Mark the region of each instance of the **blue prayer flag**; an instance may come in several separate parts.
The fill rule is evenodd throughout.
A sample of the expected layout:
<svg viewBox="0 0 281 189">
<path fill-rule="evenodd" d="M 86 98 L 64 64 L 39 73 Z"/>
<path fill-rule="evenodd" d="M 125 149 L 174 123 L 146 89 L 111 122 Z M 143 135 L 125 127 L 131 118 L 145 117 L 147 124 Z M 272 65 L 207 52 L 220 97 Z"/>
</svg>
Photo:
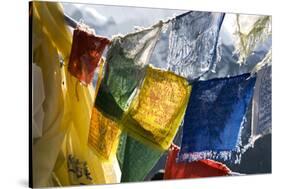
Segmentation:
<svg viewBox="0 0 281 189">
<path fill-rule="evenodd" d="M 190 161 L 212 157 L 212 153 L 230 151 L 235 149 L 243 117 L 246 112 L 248 105 L 252 98 L 256 78 L 254 77 L 249 78 L 251 74 L 245 74 L 234 77 L 213 79 L 205 81 L 199 81 L 194 83 L 193 85 L 189 103 L 186 112 L 184 120 L 183 133 L 181 149 L 179 156 L 179 161 Z"/>
</svg>

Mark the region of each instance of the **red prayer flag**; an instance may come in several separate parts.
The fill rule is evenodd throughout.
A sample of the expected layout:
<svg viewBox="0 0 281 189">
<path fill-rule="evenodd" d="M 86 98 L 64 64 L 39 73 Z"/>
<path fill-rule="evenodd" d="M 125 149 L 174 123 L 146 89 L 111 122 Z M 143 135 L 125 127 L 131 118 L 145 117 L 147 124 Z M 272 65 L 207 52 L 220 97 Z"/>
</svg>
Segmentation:
<svg viewBox="0 0 281 189">
<path fill-rule="evenodd" d="M 191 178 L 209 177 L 216 176 L 225 176 L 230 174 L 231 170 L 225 165 L 219 162 L 212 160 L 207 159 L 203 160 L 196 161 L 189 163 L 181 162 L 177 163 L 176 158 L 179 152 L 179 147 L 175 145 L 171 145 L 167 159 L 165 169 L 164 179 L 170 179 Z"/>
<path fill-rule="evenodd" d="M 95 36 L 95 35 L 87 31 L 78 28 L 74 30 L 73 39 L 70 57 L 68 67 L 68 71 L 81 82 L 84 84 L 90 84 L 93 78 L 94 72 L 105 48 L 110 42 L 110 40 L 106 38 L 102 37 Z"/>
</svg>

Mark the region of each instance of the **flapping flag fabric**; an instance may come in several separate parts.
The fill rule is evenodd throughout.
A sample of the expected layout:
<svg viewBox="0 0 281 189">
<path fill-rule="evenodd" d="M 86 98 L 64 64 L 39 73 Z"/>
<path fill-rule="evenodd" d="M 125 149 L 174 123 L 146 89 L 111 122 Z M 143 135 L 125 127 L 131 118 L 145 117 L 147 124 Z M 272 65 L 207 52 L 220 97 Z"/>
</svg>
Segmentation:
<svg viewBox="0 0 281 189">
<path fill-rule="evenodd" d="M 121 131 L 117 123 L 109 118 L 106 117 L 94 107 L 92 111 L 92 114 L 90 128 L 88 142 L 89 145 L 100 159 L 105 160 L 111 160 L 116 154 L 119 138 Z"/>
<path fill-rule="evenodd" d="M 227 166 L 219 162 L 207 159 L 205 160 L 201 160 L 189 163 L 181 162 L 177 163 L 176 159 L 178 154 L 180 150 L 178 146 L 174 145 L 173 144 L 169 150 L 168 156 L 166 161 L 164 179 L 170 179 L 191 178 L 209 177 L 216 176 L 225 176 L 230 175 L 231 171 Z"/>
<path fill-rule="evenodd" d="M 106 58 L 107 62 L 107 66 L 102 84 L 101 83 L 100 93 L 105 96 L 101 96 L 96 100 L 103 99 L 109 99 L 116 102 L 117 107 L 121 108 L 121 112 L 127 108 L 131 98 L 136 88 L 142 81 L 144 77 L 145 73 L 145 68 L 148 63 L 150 57 L 153 49 L 161 31 L 162 26 L 162 22 L 158 23 L 150 28 L 146 29 L 133 33 L 131 33 L 125 36 L 117 36 L 113 38 L 112 43 L 108 51 Z M 110 116 L 115 117 L 109 109 L 101 105 L 103 104 L 96 102 L 99 109 Z"/>
<path fill-rule="evenodd" d="M 125 115 L 125 117 L 122 121 L 122 125 L 129 133 L 131 135 L 142 142 L 162 150 L 166 150 L 170 145 L 183 119 L 184 113 L 190 94 L 191 88 L 185 79 L 167 71 L 165 71 L 148 66 L 146 72 L 146 76 L 141 87 L 133 101 L 128 111 Z"/>
<path fill-rule="evenodd" d="M 147 174 L 148 174 L 158 161 L 163 153 L 150 147 L 139 142 L 133 138 L 126 134 L 126 132 L 123 132 L 120 138 L 120 142 L 119 144 L 117 156 L 120 168 L 121 168 L 122 173 L 121 182 L 127 182 L 140 181 L 144 180 Z"/>
<path fill-rule="evenodd" d="M 258 48 L 263 45 L 266 41 L 270 39 L 271 40 L 272 31 L 271 16 L 251 15 L 251 18 L 247 15 L 245 15 L 237 14 L 235 19 L 236 23 L 236 31 L 234 36 L 235 46 L 235 50 L 239 57 L 238 63 L 241 64 L 246 63 L 246 61 L 249 57 L 252 54 L 256 51 L 259 51 Z"/>
<path fill-rule="evenodd" d="M 198 12 L 191 11 L 183 15 L 179 16 L 172 20 L 172 30 L 170 36 L 169 42 L 168 63 L 169 69 L 177 74 L 186 78 L 190 81 L 197 79 L 210 69 L 215 59 L 218 36 L 222 22 L 224 17 L 224 13 Z"/>
<path fill-rule="evenodd" d="M 179 160 L 182 161 L 191 161 L 210 158 L 213 153 L 217 153 L 234 150 L 237 144 L 241 125 L 245 113 L 253 95 L 253 91 L 256 79 L 255 77 L 249 77 L 250 73 L 228 78 L 221 78 L 204 81 L 198 81 L 193 84 L 189 103 L 185 115 L 184 122 L 183 135 Z"/>
<path fill-rule="evenodd" d="M 109 117 L 114 120 L 119 121 L 122 119 L 122 116 L 124 112 L 117 103 L 104 82 L 101 82 L 98 93 L 97 94 L 95 102 L 95 107 L 101 112 L 108 117 Z"/>
<path fill-rule="evenodd" d="M 64 13 L 60 4 L 34 1 L 30 5 L 30 25 L 32 40 L 31 60 L 37 63 L 32 65 L 38 90 L 33 94 L 32 135 L 32 179 L 31 186 L 42 187 L 117 183 L 142 181 L 147 180 L 156 169 L 163 165 L 163 155 L 168 150 L 164 179 L 192 178 L 218 176 L 235 175 L 227 166 L 219 162 L 224 157 L 236 158 L 242 155 L 255 140 L 270 133 L 272 125 L 271 110 L 272 105 L 271 70 L 271 16 L 255 16 L 250 20 L 248 15 L 236 17 L 237 32 L 230 33 L 233 28 L 223 13 L 199 12 L 191 11 L 156 24 L 149 28 L 141 28 L 124 36 L 113 36 L 112 41 L 103 36 L 98 36 L 80 24 L 74 31 L 72 41 L 70 32 L 65 22 L 70 22 L 71 28 L 75 22 Z M 230 62 L 225 60 L 230 60 L 231 64 L 214 69 L 218 62 Z M 103 24 L 96 28 L 102 33 L 107 30 L 107 26 Z M 107 45 L 110 45 L 105 60 L 101 57 Z M 112 29 L 112 19 L 104 19 L 105 23 Z M 238 68 L 239 64 L 249 61 L 251 65 Z M 229 43 L 223 43 L 218 47 L 219 40 L 229 40 L 233 40 Z M 182 139 L 181 148 L 171 143 L 179 143 L 178 138 Z M 221 28 L 223 20 L 229 28 Z M 250 137 L 250 144 L 243 145 Z M 225 78 L 226 74 L 235 76 Z M 239 75 L 246 72 L 252 73 Z M 221 53 L 216 53 L 221 49 Z M 262 61 L 257 63 L 262 57 Z"/>
<path fill-rule="evenodd" d="M 267 66 L 263 68 L 257 73 L 257 78 L 253 99 L 252 112 L 252 139 L 255 139 L 267 134 L 271 133 L 272 123 L 271 113 L 272 111 L 272 86 L 271 71 L 272 67 L 271 66 Z"/>
<path fill-rule="evenodd" d="M 68 71 L 74 76 L 78 79 L 84 84 L 86 84 L 86 85 L 91 83 L 94 75 L 95 68 L 97 67 L 102 55 L 105 48 L 110 42 L 107 38 L 96 36 L 92 33 L 91 32 L 81 28 L 77 28 L 79 29 L 75 29 L 73 35 L 73 39 L 71 51 L 68 67 Z"/>
</svg>

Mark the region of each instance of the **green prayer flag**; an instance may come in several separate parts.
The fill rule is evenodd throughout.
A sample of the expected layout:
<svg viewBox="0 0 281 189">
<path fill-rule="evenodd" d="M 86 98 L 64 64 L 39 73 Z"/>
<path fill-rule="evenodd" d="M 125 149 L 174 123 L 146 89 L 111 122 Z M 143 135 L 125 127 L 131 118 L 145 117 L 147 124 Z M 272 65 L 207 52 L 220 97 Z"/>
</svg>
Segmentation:
<svg viewBox="0 0 281 189">
<path fill-rule="evenodd" d="M 122 173 L 121 182 L 130 182 L 143 181 L 147 175 L 159 160 L 163 153 L 139 142 L 128 135 L 124 132 L 123 131 L 120 141 L 117 154 L 117 158 L 119 162 L 120 168 Z"/>
</svg>

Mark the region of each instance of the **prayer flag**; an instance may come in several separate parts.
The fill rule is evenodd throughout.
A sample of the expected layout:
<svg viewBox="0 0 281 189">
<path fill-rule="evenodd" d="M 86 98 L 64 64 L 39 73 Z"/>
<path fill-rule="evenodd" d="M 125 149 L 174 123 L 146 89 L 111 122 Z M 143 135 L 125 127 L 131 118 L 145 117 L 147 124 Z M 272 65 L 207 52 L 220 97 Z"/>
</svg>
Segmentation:
<svg viewBox="0 0 281 189">
<path fill-rule="evenodd" d="M 68 71 L 80 81 L 84 84 L 86 84 L 86 85 L 91 83 L 93 78 L 94 72 L 99 62 L 105 48 L 110 42 L 107 38 L 96 36 L 88 31 L 84 29 L 78 28 L 79 29 L 75 29 L 73 35 L 73 39 L 71 51 L 68 67 Z"/>
<path fill-rule="evenodd" d="M 258 71 L 257 75 L 257 79 L 255 87 L 253 99 L 252 114 L 252 138 L 254 139 L 270 133 L 271 133 L 272 121 L 272 89 L 272 84 L 271 71 L 272 67 L 271 66 L 267 66 Z"/>
<path fill-rule="evenodd" d="M 177 163 L 176 159 L 178 154 L 180 150 L 178 146 L 174 145 L 173 144 L 169 150 L 169 151 L 165 167 L 165 170 L 164 179 L 171 179 L 192 178 L 208 177 L 219 176 L 225 176 L 230 175 L 231 170 L 225 165 L 219 162 L 207 159 L 205 160 L 201 160 L 189 163 L 181 162 Z"/>
<path fill-rule="evenodd" d="M 118 152 L 117 156 L 122 173 L 121 182 L 143 181 L 146 176 L 151 170 L 153 168 L 160 158 L 162 154 L 163 153 L 150 147 L 139 142 L 133 138 L 126 134 L 126 132 L 123 132 L 120 138 L 120 144 L 119 142 Z"/>
<path fill-rule="evenodd" d="M 119 136 L 121 132 L 117 123 L 109 118 L 106 117 L 94 107 L 93 107 L 91 119 L 90 130 L 89 132 L 88 143 L 91 148 L 101 160 L 111 160 L 116 154 L 118 144 Z"/>
<path fill-rule="evenodd" d="M 146 76 L 141 87 L 122 121 L 122 126 L 134 137 L 144 143 L 162 150 L 168 149 L 183 119 L 184 113 L 189 97 L 191 89 L 185 78 L 180 77 L 171 72 L 165 71 L 148 66 L 146 72 Z"/>
<path fill-rule="evenodd" d="M 172 30 L 170 35 L 169 44 L 169 52 L 168 59 L 169 69 L 179 75 L 188 79 L 188 81 L 192 81 L 198 78 L 208 71 L 213 63 L 215 59 L 216 49 L 218 38 L 219 31 L 224 17 L 224 13 L 201 12 L 191 11 L 183 15 L 181 15 L 172 20 Z"/>
<path fill-rule="evenodd" d="M 265 44 L 269 38 L 271 42 L 272 29 L 271 20 L 271 16 L 251 15 L 251 17 L 248 15 L 236 14 L 236 19 L 235 17 L 236 24 L 233 28 L 237 29 L 236 30 L 234 34 L 233 39 L 235 43 L 234 48 L 235 46 L 235 51 L 239 56 L 238 62 L 239 64 L 246 63 L 247 59 L 253 54 L 258 52 L 260 47 Z"/>
<path fill-rule="evenodd" d="M 235 149 L 238 139 L 238 137 L 243 118 L 248 106 L 251 101 L 256 78 L 252 76 L 250 79 L 250 73 L 228 78 L 220 78 L 204 81 L 198 81 L 193 84 L 189 103 L 186 112 L 184 120 L 183 133 L 180 155 L 180 162 L 185 160 L 190 161 L 209 158 L 212 157 L 212 153 L 230 151 Z"/>
</svg>

